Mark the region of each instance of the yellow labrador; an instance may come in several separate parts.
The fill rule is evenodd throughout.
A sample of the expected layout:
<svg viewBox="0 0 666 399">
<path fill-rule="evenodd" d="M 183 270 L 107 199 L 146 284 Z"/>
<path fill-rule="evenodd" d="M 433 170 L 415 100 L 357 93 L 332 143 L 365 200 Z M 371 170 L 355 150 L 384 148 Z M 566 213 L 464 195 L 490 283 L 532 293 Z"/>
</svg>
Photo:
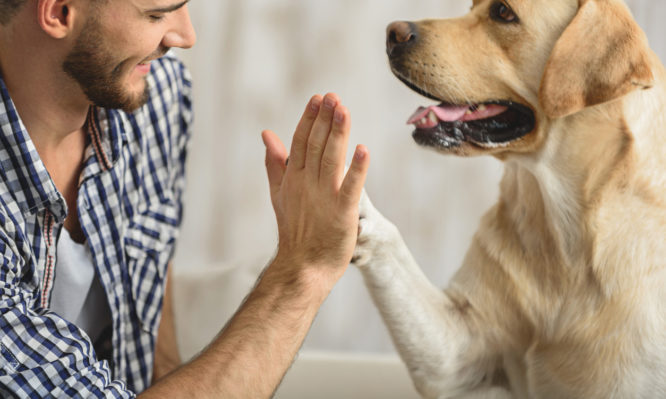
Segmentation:
<svg viewBox="0 0 666 399">
<path fill-rule="evenodd" d="M 411 117 L 416 142 L 445 154 L 470 155 L 490 154 L 505 162 L 499 201 L 483 218 L 463 264 L 445 291 L 435 288 L 420 271 L 394 226 L 379 214 L 365 197 L 361 204 L 361 229 L 355 260 L 421 395 L 430 398 L 666 398 L 666 97 L 663 67 L 621 0 L 474 0 L 470 14 L 458 19 L 392 23 L 388 28 L 387 49 L 393 73 L 411 88 L 437 103 L 420 109 Z"/>
</svg>

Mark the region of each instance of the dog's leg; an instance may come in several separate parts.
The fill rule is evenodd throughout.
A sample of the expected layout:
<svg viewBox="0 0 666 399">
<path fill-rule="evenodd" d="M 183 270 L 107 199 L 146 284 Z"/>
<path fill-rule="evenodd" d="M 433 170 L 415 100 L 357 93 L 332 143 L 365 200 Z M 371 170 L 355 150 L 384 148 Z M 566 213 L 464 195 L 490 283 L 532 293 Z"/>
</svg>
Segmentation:
<svg viewBox="0 0 666 399">
<path fill-rule="evenodd" d="M 465 305 L 431 284 L 416 263 L 395 226 L 383 217 L 372 205 L 364 193 L 360 206 L 359 238 L 353 261 L 360 269 L 373 299 L 387 325 L 397 349 L 407 366 L 418 391 L 426 398 L 452 398 L 491 385 L 498 360 L 488 356 L 485 342 L 480 333 L 473 331 Z M 510 396 L 498 396 L 500 391 L 487 390 L 485 396 L 480 390 L 477 397 L 504 398 Z"/>
</svg>

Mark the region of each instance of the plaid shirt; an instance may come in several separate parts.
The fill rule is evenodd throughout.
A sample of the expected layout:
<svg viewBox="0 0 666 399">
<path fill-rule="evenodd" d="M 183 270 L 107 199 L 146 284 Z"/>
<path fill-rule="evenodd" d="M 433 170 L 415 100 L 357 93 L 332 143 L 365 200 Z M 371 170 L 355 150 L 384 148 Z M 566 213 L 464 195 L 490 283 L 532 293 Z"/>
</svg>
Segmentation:
<svg viewBox="0 0 666 399">
<path fill-rule="evenodd" d="M 48 309 L 56 273 L 56 242 L 67 214 L 66 203 L 51 179 L 20 119 L 1 76 L 0 85 L 0 397 L 36 398 L 40 397 L 114 397 L 131 398 L 148 387 L 152 376 L 154 346 L 160 318 L 167 264 L 171 257 L 181 218 L 181 197 L 184 186 L 184 162 L 192 118 L 190 77 L 183 65 L 170 54 L 153 63 L 148 80 L 150 98 L 147 104 L 132 114 L 92 107 L 86 125 L 90 137 L 79 187 L 77 204 L 81 225 L 93 256 L 95 266 L 108 298 L 113 324 L 111 361 L 99 360 L 86 333 Z"/>
</svg>

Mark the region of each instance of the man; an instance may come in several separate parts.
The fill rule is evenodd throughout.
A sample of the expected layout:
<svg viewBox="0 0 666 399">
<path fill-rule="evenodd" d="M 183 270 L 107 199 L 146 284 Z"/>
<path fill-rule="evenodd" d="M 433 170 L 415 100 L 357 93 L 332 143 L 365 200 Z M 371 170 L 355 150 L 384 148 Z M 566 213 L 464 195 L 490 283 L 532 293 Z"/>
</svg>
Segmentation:
<svg viewBox="0 0 666 399">
<path fill-rule="evenodd" d="M 166 51 L 172 47 L 189 48 L 196 42 L 185 0 L 0 0 L 0 285 L 0 397 L 118 397 L 191 397 L 258 398 L 271 396 L 296 354 L 318 309 L 350 261 L 357 234 L 358 204 L 369 161 L 367 150 L 359 145 L 346 175 L 344 165 L 350 126 L 349 113 L 334 94 L 312 97 L 297 127 L 289 154 L 273 132 L 263 131 L 269 184 L 279 230 L 278 253 L 234 317 L 204 352 L 179 368 L 166 282 L 168 265 L 180 223 L 185 151 L 192 118 L 189 75 L 182 65 Z"/>
</svg>

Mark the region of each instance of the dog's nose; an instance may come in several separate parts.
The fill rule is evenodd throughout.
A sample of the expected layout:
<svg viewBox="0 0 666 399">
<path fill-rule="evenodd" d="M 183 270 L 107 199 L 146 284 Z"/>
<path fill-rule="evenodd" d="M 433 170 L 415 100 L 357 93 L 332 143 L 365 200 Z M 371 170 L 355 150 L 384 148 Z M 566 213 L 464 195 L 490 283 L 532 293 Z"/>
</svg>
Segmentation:
<svg viewBox="0 0 666 399">
<path fill-rule="evenodd" d="M 390 24 L 387 28 L 387 53 L 389 56 L 394 55 L 395 51 L 398 49 L 404 48 L 415 43 L 418 37 L 414 23 L 403 21 L 397 21 Z"/>
</svg>

